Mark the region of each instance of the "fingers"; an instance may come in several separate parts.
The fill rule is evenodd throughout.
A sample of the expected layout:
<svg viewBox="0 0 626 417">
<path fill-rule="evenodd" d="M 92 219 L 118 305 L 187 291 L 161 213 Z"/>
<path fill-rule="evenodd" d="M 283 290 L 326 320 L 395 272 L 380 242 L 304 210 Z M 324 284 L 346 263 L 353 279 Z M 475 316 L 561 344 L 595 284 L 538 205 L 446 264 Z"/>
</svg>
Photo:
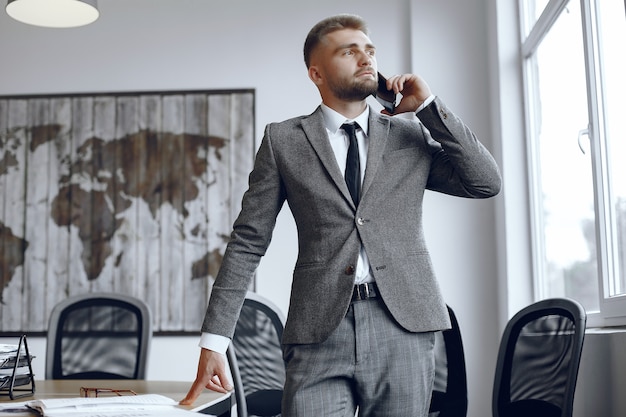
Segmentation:
<svg viewBox="0 0 626 417">
<path fill-rule="evenodd" d="M 222 371 L 220 372 L 216 375 L 218 379 L 220 382 L 220 386 L 227 391 L 232 391 L 233 387 L 229 380 L 227 375 L 226 374 L 222 368 Z"/>
<path fill-rule="evenodd" d="M 232 386 L 224 374 L 221 380 L 217 375 L 212 376 L 205 385 L 203 379 L 197 378 L 192 385 L 185 398 L 178 403 L 181 405 L 192 405 L 205 388 L 216 392 L 223 393 L 227 393 L 232 390 Z M 226 382 L 223 385 L 222 380 Z"/>
<path fill-rule="evenodd" d="M 387 87 L 389 90 L 393 90 L 395 94 L 401 93 L 404 89 L 405 82 L 410 78 L 412 74 L 403 74 L 399 75 L 395 75 L 387 79 Z"/>
<path fill-rule="evenodd" d="M 197 378 L 192 385 L 185 398 L 179 402 L 182 405 L 192 405 L 200 394 L 201 394 L 204 388 L 204 387 L 201 382 Z"/>
<path fill-rule="evenodd" d="M 190 405 L 194 403 L 198 396 L 202 393 L 205 388 L 221 393 L 226 393 L 233 389 L 225 372 L 224 358 L 221 354 L 204 349 L 202 349 L 199 361 L 197 375 L 192 385 L 185 398 L 179 402 L 182 405 Z"/>
<path fill-rule="evenodd" d="M 225 376 L 221 378 L 216 375 L 214 375 L 206 386 L 209 389 L 217 392 L 226 393 L 232 389 L 232 387 Z M 224 381 L 224 383 L 221 382 Z"/>
<path fill-rule="evenodd" d="M 425 101 L 431 94 L 431 90 L 425 80 L 414 74 L 402 74 L 398 75 L 395 75 L 387 79 L 387 88 L 397 94 L 401 94 L 402 97 L 393 114 L 398 114 L 406 112 L 414 112 L 418 109 L 419 105 Z M 383 111 L 385 115 L 390 113 Z"/>
</svg>

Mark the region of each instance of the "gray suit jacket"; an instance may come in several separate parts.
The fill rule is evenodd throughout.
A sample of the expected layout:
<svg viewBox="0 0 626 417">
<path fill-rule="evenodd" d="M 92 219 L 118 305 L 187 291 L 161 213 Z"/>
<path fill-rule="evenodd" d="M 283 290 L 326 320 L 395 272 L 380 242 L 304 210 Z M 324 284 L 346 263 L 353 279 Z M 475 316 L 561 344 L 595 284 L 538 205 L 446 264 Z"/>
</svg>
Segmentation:
<svg viewBox="0 0 626 417">
<path fill-rule="evenodd" d="M 360 246 L 364 245 L 382 298 L 396 321 L 407 330 L 413 332 L 431 331 L 448 328 L 450 324 L 423 235 L 422 206 L 424 191 L 428 189 L 462 197 L 483 198 L 494 196 L 499 192 L 501 179 L 497 165 L 490 154 L 467 127 L 438 98 L 419 113 L 419 121 L 388 117 L 371 111 L 369 122 L 369 148 L 360 204 L 355 208 L 326 134 L 320 107 L 312 114 L 267 126 L 242 203 L 242 209 L 237 219 L 213 288 L 202 331 L 232 337 L 241 306 L 257 265 L 269 246 L 277 215 L 286 200 L 297 224 L 299 251 L 293 274 L 290 305 L 282 343 L 316 343 L 325 340 L 343 318 L 349 306 L 354 283 L 354 272 Z"/>
</svg>

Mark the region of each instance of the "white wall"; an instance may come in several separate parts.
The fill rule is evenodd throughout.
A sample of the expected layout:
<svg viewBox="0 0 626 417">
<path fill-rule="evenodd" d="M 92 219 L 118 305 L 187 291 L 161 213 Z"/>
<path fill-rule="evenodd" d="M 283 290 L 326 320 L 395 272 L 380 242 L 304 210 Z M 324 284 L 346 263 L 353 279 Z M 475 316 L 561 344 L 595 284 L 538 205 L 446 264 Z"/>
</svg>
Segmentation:
<svg viewBox="0 0 626 417">
<path fill-rule="evenodd" d="M 624 348 L 626 344 L 626 329 L 589 329 L 586 334 L 579 372 L 574 405 L 574 417 L 600 416 L 607 417 L 621 417 L 626 415 L 626 396 L 624 396 L 624 387 L 626 383 L 626 352 Z"/>
<path fill-rule="evenodd" d="M 259 140 L 265 124 L 313 111 L 319 102 L 317 91 L 307 77 L 301 51 L 304 38 L 311 25 L 329 15 L 342 12 L 358 13 L 370 22 L 371 37 L 376 44 L 380 71 L 389 74 L 414 71 L 424 75 L 435 93 L 442 97 L 474 130 L 492 150 L 501 138 L 492 136 L 492 127 L 488 30 L 495 24 L 488 20 L 488 0 L 386 0 L 320 0 L 313 2 L 270 0 L 235 0 L 228 2 L 212 2 L 204 0 L 108 0 L 100 2 L 101 17 L 97 22 L 84 28 L 57 30 L 31 27 L 13 21 L 0 12 L 0 95 L 57 93 L 236 88 L 256 88 L 256 135 Z M 457 313 L 464 337 L 469 376 L 470 416 L 488 416 L 491 402 L 491 388 L 499 331 L 497 318 L 498 306 L 495 205 L 498 200 L 470 201 L 428 193 L 425 209 L 426 234 L 444 294 Z M 286 312 L 292 270 L 296 255 L 295 227 L 288 210 L 282 210 L 272 243 L 258 270 L 258 292 L 269 298 Z M 198 352 L 196 336 L 179 338 L 159 337 L 154 339 L 148 373 L 150 379 L 190 380 L 194 378 Z M 35 373 L 43 378 L 45 341 L 33 338 L 30 349 L 36 354 Z"/>
<path fill-rule="evenodd" d="M 426 199 L 424 215 L 427 241 L 430 245 L 434 264 L 447 302 L 456 312 L 462 332 L 467 362 L 470 416 L 489 415 L 493 379 L 499 334 L 497 330 L 497 261 L 495 241 L 495 199 L 478 201 L 460 199 L 432 193 Z M 439 0 L 435 2 L 413 2 L 413 30 L 412 60 L 414 71 L 423 74 L 434 92 L 442 97 L 464 120 L 491 150 L 501 138 L 493 135 L 491 128 L 492 115 L 489 110 L 490 80 L 487 30 L 489 26 L 485 2 L 479 0 L 471 1 Z"/>
</svg>

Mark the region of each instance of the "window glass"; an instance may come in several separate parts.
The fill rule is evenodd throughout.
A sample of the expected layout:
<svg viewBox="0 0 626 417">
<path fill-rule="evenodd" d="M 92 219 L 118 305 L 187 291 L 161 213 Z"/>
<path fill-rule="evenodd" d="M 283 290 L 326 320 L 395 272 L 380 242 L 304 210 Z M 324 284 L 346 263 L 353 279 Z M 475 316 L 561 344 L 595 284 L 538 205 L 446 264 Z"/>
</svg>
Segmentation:
<svg viewBox="0 0 626 417">
<path fill-rule="evenodd" d="M 589 139 L 584 133 L 588 125 L 588 112 L 584 52 L 579 1 L 570 1 L 540 44 L 535 55 L 531 57 L 529 72 L 535 76 L 529 87 L 536 98 L 531 105 L 534 118 L 532 123 L 535 169 L 536 230 L 538 235 L 537 264 L 540 269 L 538 288 L 539 298 L 556 297 L 571 297 L 582 303 L 588 312 L 599 310 L 599 301 L 592 165 Z"/>
<path fill-rule="evenodd" d="M 609 201 L 613 223 L 611 230 L 614 248 L 614 273 L 608 284 L 609 296 L 626 295 L 626 166 L 624 162 L 626 155 L 626 125 L 623 120 L 626 113 L 626 56 L 624 48 L 626 41 L 626 17 L 625 4 L 623 0 L 603 0 L 597 2 L 599 58 L 599 64 L 602 83 L 602 93 L 604 113 L 603 117 L 606 139 L 606 162 L 608 169 Z"/>
</svg>

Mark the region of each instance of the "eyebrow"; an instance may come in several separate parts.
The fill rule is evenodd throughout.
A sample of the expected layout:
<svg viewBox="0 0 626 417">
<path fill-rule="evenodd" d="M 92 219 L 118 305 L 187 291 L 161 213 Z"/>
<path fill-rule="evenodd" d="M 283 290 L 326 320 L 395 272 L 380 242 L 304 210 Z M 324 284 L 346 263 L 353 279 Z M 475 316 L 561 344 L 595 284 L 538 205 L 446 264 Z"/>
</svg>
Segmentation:
<svg viewBox="0 0 626 417">
<path fill-rule="evenodd" d="M 336 49 L 336 51 L 347 49 L 359 48 L 359 44 L 357 43 L 349 43 L 351 44 L 347 44 L 339 45 Z M 365 45 L 365 49 L 374 49 L 375 51 L 376 47 L 371 43 L 368 43 L 366 44 Z"/>
</svg>

